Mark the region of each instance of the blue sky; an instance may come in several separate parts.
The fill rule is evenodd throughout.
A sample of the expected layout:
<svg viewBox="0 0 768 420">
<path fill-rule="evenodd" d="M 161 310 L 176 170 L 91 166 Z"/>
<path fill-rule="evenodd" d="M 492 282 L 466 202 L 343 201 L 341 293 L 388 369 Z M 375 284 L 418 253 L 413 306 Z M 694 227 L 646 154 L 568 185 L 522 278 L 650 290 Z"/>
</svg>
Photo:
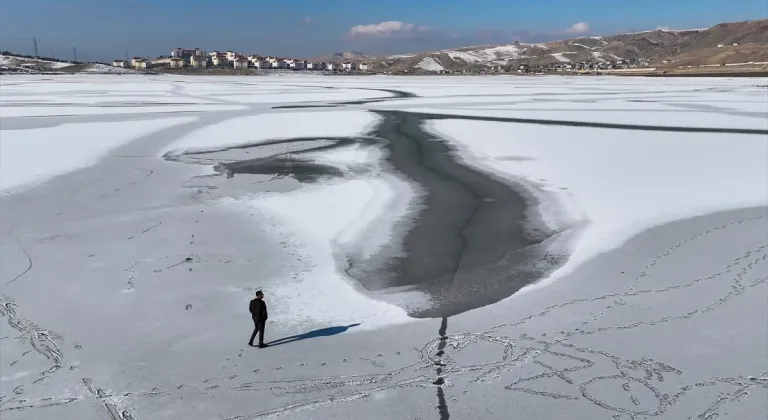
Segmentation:
<svg viewBox="0 0 768 420">
<path fill-rule="evenodd" d="M 37 37 L 40 55 L 72 58 L 72 46 L 77 46 L 79 59 L 104 61 L 129 55 L 148 56 L 167 55 L 173 47 L 199 47 L 207 50 L 228 49 L 249 53 L 310 57 L 340 51 L 357 51 L 369 53 L 403 53 L 471 45 L 508 43 L 515 40 L 535 42 L 584 35 L 604 35 L 663 27 L 679 29 L 708 27 L 721 22 L 768 18 L 768 2 L 764 0 L 430 0 L 0 0 L 0 49 L 29 54 L 33 53 L 32 38 Z"/>
</svg>

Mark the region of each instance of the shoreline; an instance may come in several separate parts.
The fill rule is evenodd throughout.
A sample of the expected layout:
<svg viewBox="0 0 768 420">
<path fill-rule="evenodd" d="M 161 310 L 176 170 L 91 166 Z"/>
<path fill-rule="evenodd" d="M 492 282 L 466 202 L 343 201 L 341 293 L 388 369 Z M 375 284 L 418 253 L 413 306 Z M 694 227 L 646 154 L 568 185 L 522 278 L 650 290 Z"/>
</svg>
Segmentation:
<svg viewBox="0 0 768 420">
<path fill-rule="evenodd" d="M 768 69 L 763 67 L 757 68 L 740 68 L 728 67 L 724 70 L 718 71 L 721 67 L 691 68 L 673 68 L 656 67 L 648 70 L 641 68 L 625 70 L 577 71 L 566 72 L 550 71 L 542 73 L 518 73 L 514 71 L 504 72 L 475 72 L 463 74 L 460 70 L 448 73 L 426 72 L 391 73 L 370 71 L 366 72 L 359 72 L 355 71 L 347 72 L 312 71 L 238 69 L 214 69 L 177 71 L 169 69 L 139 70 L 123 73 L 97 72 L 72 72 L 52 71 L 35 73 L 7 72 L 0 71 L 0 75 L 7 76 L 51 76 L 78 76 L 82 75 L 91 76 L 178 76 L 193 77 L 197 76 L 218 77 L 229 77 L 250 76 L 254 77 L 299 76 L 319 76 L 336 77 L 352 76 L 356 77 L 371 76 L 406 77 L 487 77 L 492 76 L 523 77 L 558 76 L 564 77 L 575 76 L 599 77 L 604 76 L 640 77 L 708 77 L 763 78 L 768 77 Z"/>
</svg>

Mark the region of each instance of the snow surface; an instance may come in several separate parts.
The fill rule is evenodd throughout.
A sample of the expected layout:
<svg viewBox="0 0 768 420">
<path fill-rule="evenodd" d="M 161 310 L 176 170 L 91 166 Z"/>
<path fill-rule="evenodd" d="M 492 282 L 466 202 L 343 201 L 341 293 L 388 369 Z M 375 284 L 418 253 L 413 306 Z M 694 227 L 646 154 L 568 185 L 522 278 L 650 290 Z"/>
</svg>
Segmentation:
<svg viewBox="0 0 768 420">
<path fill-rule="evenodd" d="M 5 194 L 34 186 L 54 177 L 61 175 L 92 165 L 112 150 L 139 137 L 146 136 L 161 129 L 196 120 L 188 118 L 172 118 L 134 122 L 78 123 L 63 124 L 56 127 L 21 130 L 2 130 L 0 136 L 0 190 Z"/>
<path fill-rule="evenodd" d="M 433 133 L 451 139 L 459 145 L 463 157 L 471 164 L 527 183 L 534 194 L 541 191 L 543 219 L 553 228 L 561 230 L 583 225 L 579 237 L 572 245 L 573 253 L 568 262 L 554 277 L 559 277 L 572 271 L 579 265 L 601 253 L 619 246 L 643 230 L 674 220 L 702 215 L 732 208 L 768 205 L 768 137 L 752 135 L 729 135 L 698 133 L 654 133 L 639 131 L 627 131 L 618 138 L 590 128 L 558 127 L 450 120 L 439 120 L 431 123 Z M 505 156 L 519 156 L 527 159 L 523 161 L 498 160 Z M 656 119 L 648 118 L 647 124 L 656 123 Z M 641 122 L 642 117 L 634 116 L 635 122 Z M 547 202 L 554 195 L 555 203 Z"/>
<path fill-rule="evenodd" d="M 621 59 L 621 58 L 614 54 L 606 53 L 597 51 L 593 51 L 592 53 L 593 57 L 601 61 L 608 61 L 603 57 L 607 56 L 611 59 L 613 60 L 617 60 Z"/>
<path fill-rule="evenodd" d="M 428 71 L 444 71 L 445 69 L 438 60 L 432 57 L 426 57 L 420 61 L 415 67 Z"/>
<path fill-rule="evenodd" d="M 384 243 L 403 239 L 397 226 L 420 191 L 381 162 L 382 148 L 357 146 L 313 152 L 302 157 L 342 168 L 343 176 L 303 184 L 288 176 L 200 174 L 200 169 L 228 159 L 247 159 L 247 150 L 211 152 L 206 159 L 172 162 L 158 158 L 166 151 L 195 147 L 210 149 L 290 136 L 364 135 L 377 118 L 365 112 L 379 109 L 477 116 L 525 116 L 545 119 L 702 127 L 756 128 L 765 123 L 766 79 L 567 77 L 154 77 L 89 75 L 58 77 L 3 76 L 0 93 L 14 98 L 9 108 L 39 107 L 40 102 L 67 104 L 66 97 L 94 95 L 94 109 L 105 96 L 192 99 L 223 104 L 186 119 L 167 114 L 4 117 L 0 121 L 0 170 L 6 168 L 5 144 L 11 144 L 13 167 L 20 173 L 45 173 L 48 181 L 3 197 L 0 221 L 0 313 L 1 413 L 3 420 L 41 418 L 102 420 L 110 410 L 123 419 L 363 419 L 458 418 L 508 419 L 510 411 L 523 418 L 615 419 L 760 418 L 768 409 L 765 322 L 768 277 L 766 136 L 722 133 L 676 133 L 458 120 L 431 121 L 424 126 L 457 147 L 458 158 L 529 189 L 538 199 L 544 221 L 552 226 L 577 227 L 570 239 L 574 254 L 559 278 L 497 303 L 448 318 L 411 322 L 398 307 L 401 291 L 367 294 L 343 274 L 346 254 L 370 255 Z M 301 104 L 326 89 L 396 89 L 424 96 L 338 108 L 272 109 L 287 91 Z M 253 324 L 244 306 L 258 288 L 265 289 L 270 312 L 266 341 L 288 339 L 267 349 L 251 349 L 244 344 Z M 230 107 L 232 95 L 263 97 Z M 763 206 L 689 218 L 713 211 L 751 205 Z M 358 97 L 380 98 L 388 93 L 360 90 Z M 115 150 L 120 133 L 134 133 Z"/>
<path fill-rule="evenodd" d="M 4 103 L 0 108 L 0 117 L 4 118 L 15 117 L 39 117 L 89 115 L 130 114 L 165 113 L 201 112 L 212 111 L 238 110 L 246 108 L 240 106 L 232 105 L 181 105 L 159 106 L 95 106 L 91 107 L 63 106 L 50 107 L 42 106 L 32 106 L 16 107 Z"/>
<path fill-rule="evenodd" d="M 334 255 L 342 250 L 360 252 L 368 256 L 388 241 L 393 224 L 406 209 L 398 204 L 407 204 L 410 194 L 407 184 L 390 179 L 360 179 L 320 185 L 291 193 L 258 196 L 248 201 L 249 208 L 276 221 L 283 236 L 301 238 L 290 243 L 300 254 L 314 262 L 312 268 L 300 274 L 300 282 L 286 282 L 271 289 L 271 293 L 278 297 L 285 296 L 284 305 L 292 317 L 311 320 L 317 324 L 337 324 L 347 322 L 351 316 L 358 322 L 362 323 L 360 330 L 374 329 L 389 325 L 412 322 L 403 309 L 391 304 L 368 298 L 358 290 L 353 280 L 344 277 Z M 372 227 L 377 228 L 372 235 Z"/>
<path fill-rule="evenodd" d="M 497 63 L 504 64 L 508 60 L 522 57 L 520 48 L 515 45 L 504 45 L 494 47 L 480 48 L 473 50 L 464 51 L 446 50 L 440 52 L 445 53 L 454 60 L 461 60 L 470 63 Z"/>
<path fill-rule="evenodd" d="M 553 54 L 549 54 L 554 57 L 557 61 L 562 62 L 570 62 L 572 61 L 563 54 L 569 54 L 567 53 L 551 53 Z"/>
<path fill-rule="evenodd" d="M 404 213 L 411 194 L 408 185 L 394 177 L 381 174 L 374 179 L 348 180 L 304 188 L 291 193 L 242 196 L 232 200 L 219 200 L 219 204 L 246 212 L 255 212 L 275 222 L 275 234 L 291 239 L 284 239 L 303 257 L 312 261 L 312 268 L 300 271 L 297 279 L 282 281 L 271 288 L 271 293 L 288 309 L 293 319 L 309 320 L 316 324 L 329 324 L 356 321 L 362 323 L 360 330 L 413 321 L 401 308 L 369 297 L 358 291 L 353 281 L 345 276 L 336 261 L 338 251 L 372 253 L 390 239 L 392 225 Z M 211 151 L 268 140 L 308 137 L 314 138 L 365 135 L 378 121 L 378 117 L 369 112 L 353 111 L 275 113 L 231 119 L 193 132 L 168 145 L 162 154 L 181 155 L 186 152 Z M 352 165 L 374 165 L 380 154 L 356 146 L 322 153 L 318 152 L 300 156 L 346 169 Z"/>
<path fill-rule="evenodd" d="M 119 67 L 97 63 L 94 63 L 82 70 L 82 73 L 112 74 L 134 74 L 138 72 L 136 70 Z"/>
<path fill-rule="evenodd" d="M 66 67 L 72 65 L 72 63 L 64 62 L 50 61 L 31 58 L 20 57 L 1 55 L 0 53 L 0 66 L 6 66 L 19 67 L 23 64 L 34 64 L 44 66 L 48 68 L 55 69 Z"/>
<path fill-rule="evenodd" d="M 297 137 L 323 137 L 346 136 L 353 134 L 363 134 L 379 120 L 375 115 L 362 111 L 351 111 L 317 112 L 305 111 L 303 112 L 279 113 L 236 118 L 217 124 L 211 125 L 180 138 L 167 147 L 163 154 L 168 153 L 177 154 L 186 151 L 198 151 L 212 150 L 244 144 L 248 144 L 271 139 L 287 139 Z"/>
</svg>

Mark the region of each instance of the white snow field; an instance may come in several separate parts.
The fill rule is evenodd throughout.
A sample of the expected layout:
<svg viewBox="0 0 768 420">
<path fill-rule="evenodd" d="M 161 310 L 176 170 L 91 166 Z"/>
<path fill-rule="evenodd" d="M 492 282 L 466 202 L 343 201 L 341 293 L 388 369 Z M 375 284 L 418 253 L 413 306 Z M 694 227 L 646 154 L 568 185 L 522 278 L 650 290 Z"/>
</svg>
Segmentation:
<svg viewBox="0 0 768 420">
<path fill-rule="evenodd" d="M 394 77 L 378 76 L 190 77 L 122 75 L 33 76 L 3 76 L 0 85 L 0 415 L 5 419 L 145 420 L 150 419 L 512 419 L 760 419 L 768 412 L 768 116 L 767 79 L 572 77 Z M 264 349 L 247 346 L 253 324 L 245 306 L 258 289 L 264 290 L 269 311 Z"/>
<path fill-rule="evenodd" d="M 193 121 L 194 117 L 179 117 L 137 122 L 74 123 L 51 127 L 23 130 L 5 130 L 0 139 L 0 191 L 7 193 L 13 190 L 17 191 L 21 188 L 33 186 L 50 178 L 70 172 L 92 164 L 110 151 L 135 139 L 177 124 Z"/>
<path fill-rule="evenodd" d="M 593 128 L 528 125 L 521 127 L 509 123 L 476 121 L 438 120 L 433 123 L 433 132 L 456 143 L 467 162 L 484 170 L 509 176 L 526 185 L 541 202 L 541 213 L 549 226 L 559 231 L 582 225 L 568 262 L 557 275 L 562 275 L 595 255 L 617 246 L 643 230 L 671 221 L 733 208 L 762 206 L 768 201 L 768 142 L 764 136 L 735 134 L 661 132 L 650 134 L 640 131 L 630 131 L 619 136 L 600 135 Z M 696 120 L 679 119 L 680 125 L 693 125 Z M 505 156 L 515 156 L 526 158 L 509 160 Z"/>
</svg>

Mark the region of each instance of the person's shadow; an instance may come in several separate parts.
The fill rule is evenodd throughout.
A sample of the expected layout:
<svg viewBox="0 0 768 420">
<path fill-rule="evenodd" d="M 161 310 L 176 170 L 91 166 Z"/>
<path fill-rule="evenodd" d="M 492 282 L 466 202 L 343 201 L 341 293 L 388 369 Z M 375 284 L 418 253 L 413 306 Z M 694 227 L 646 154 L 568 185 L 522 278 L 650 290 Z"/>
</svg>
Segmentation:
<svg viewBox="0 0 768 420">
<path fill-rule="evenodd" d="M 267 343 L 270 346 L 280 345 L 302 340 L 319 337 L 325 337 L 340 334 L 351 328 L 361 325 L 360 323 L 357 323 L 346 326 L 338 326 L 320 329 L 293 336 L 286 337 Z"/>
</svg>

